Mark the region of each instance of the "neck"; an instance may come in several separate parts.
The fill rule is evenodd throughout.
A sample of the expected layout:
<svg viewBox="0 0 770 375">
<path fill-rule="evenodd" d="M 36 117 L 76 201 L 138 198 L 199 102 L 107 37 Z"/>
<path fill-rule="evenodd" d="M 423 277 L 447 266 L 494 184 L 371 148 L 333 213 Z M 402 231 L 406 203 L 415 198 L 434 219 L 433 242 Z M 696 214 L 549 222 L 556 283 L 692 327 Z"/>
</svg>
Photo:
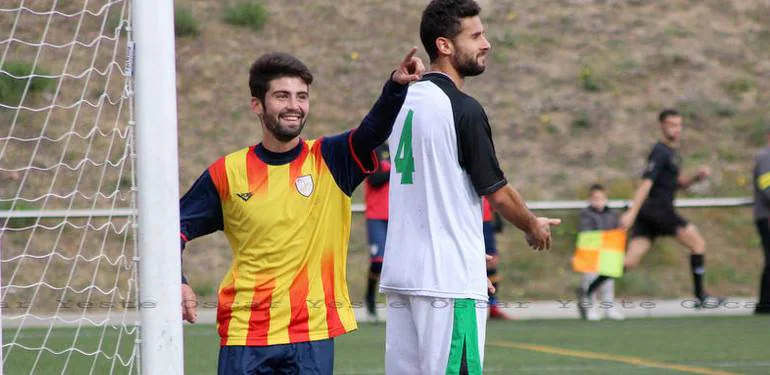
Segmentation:
<svg viewBox="0 0 770 375">
<path fill-rule="evenodd" d="M 666 137 L 662 137 L 661 142 L 667 145 L 672 148 L 677 148 L 679 142 L 676 140 L 671 140 Z"/>
<path fill-rule="evenodd" d="M 299 143 L 301 137 L 296 137 L 287 142 L 283 142 L 277 139 L 269 132 L 263 129 L 265 135 L 262 141 L 262 146 L 269 151 L 277 153 L 282 153 L 287 152 L 295 148 Z"/>
<path fill-rule="evenodd" d="M 433 62 L 430 66 L 432 71 L 436 71 L 441 72 L 449 76 L 454 83 L 458 89 L 461 89 L 464 83 L 464 77 L 462 77 L 452 65 L 448 58 L 440 58 Z"/>
</svg>

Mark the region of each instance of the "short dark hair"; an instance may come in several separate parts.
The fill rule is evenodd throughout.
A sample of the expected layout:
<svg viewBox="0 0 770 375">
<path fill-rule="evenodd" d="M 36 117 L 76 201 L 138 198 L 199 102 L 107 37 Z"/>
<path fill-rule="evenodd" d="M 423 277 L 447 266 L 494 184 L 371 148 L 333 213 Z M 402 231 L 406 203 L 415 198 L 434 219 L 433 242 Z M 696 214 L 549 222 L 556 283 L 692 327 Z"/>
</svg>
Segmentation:
<svg viewBox="0 0 770 375">
<path fill-rule="evenodd" d="M 595 183 L 591 185 L 589 189 L 589 194 L 591 194 L 595 192 L 596 191 L 602 191 L 602 192 L 606 191 L 605 187 L 602 185 L 598 183 Z"/>
<path fill-rule="evenodd" d="M 473 0 L 432 0 L 422 13 L 422 17 L 420 25 L 420 37 L 423 45 L 432 63 L 438 56 L 438 51 L 435 42 L 437 38 L 442 37 L 453 39 L 461 32 L 461 19 L 464 18 L 478 16 L 481 10 L 480 6 Z"/>
<path fill-rule="evenodd" d="M 659 113 L 658 119 L 660 123 L 662 123 L 669 117 L 677 117 L 681 116 L 679 112 L 675 109 L 665 109 Z"/>
<path fill-rule="evenodd" d="M 258 58 L 252 65 L 249 72 L 249 85 L 251 96 L 257 98 L 264 104 L 265 96 L 269 88 L 269 85 L 272 80 L 284 77 L 298 77 L 304 81 L 309 86 L 313 80 L 313 75 L 304 63 L 297 58 L 289 54 L 285 53 L 276 52 L 265 54 Z"/>
</svg>

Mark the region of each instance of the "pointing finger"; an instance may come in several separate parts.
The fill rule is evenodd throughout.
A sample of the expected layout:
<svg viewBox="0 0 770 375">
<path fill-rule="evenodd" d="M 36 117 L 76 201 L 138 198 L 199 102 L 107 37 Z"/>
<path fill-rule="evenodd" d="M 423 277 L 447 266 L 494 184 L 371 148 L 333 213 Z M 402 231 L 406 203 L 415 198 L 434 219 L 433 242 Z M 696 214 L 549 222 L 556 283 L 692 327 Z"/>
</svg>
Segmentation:
<svg viewBox="0 0 770 375">
<path fill-rule="evenodd" d="M 411 62 L 412 60 L 412 58 L 415 54 L 417 50 L 417 47 L 413 46 L 409 52 L 407 54 L 403 60 L 403 64 L 407 64 Z"/>
</svg>

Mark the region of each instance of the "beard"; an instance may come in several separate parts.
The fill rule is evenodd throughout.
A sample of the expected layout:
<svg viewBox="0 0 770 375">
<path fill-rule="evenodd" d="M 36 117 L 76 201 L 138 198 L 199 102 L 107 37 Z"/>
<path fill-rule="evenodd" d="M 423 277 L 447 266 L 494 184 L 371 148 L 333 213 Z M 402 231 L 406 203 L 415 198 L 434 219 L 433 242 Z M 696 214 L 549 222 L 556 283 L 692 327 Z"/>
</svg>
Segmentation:
<svg viewBox="0 0 770 375">
<path fill-rule="evenodd" d="M 459 52 L 454 54 L 451 61 L 453 66 L 461 76 L 468 77 L 477 76 L 481 74 L 485 71 L 485 66 L 479 63 L 478 60 L 479 55 L 474 56 L 469 54 Z"/>
<path fill-rule="evenodd" d="M 306 123 L 306 117 L 304 113 L 300 111 L 284 111 L 277 115 L 267 114 L 263 115 L 263 121 L 266 127 L 275 138 L 281 142 L 288 142 L 300 135 Z M 290 115 L 292 114 L 298 115 L 300 118 L 300 123 L 298 127 L 294 128 L 282 124 L 280 117 L 286 115 Z"/>
</svg>

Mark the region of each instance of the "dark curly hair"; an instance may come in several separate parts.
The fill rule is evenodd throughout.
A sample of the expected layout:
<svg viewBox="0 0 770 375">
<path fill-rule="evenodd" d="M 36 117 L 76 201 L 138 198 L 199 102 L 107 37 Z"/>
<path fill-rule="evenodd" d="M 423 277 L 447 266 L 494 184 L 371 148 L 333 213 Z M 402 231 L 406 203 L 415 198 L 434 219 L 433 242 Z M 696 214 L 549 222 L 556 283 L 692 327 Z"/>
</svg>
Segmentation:
<svg viewBox="0 0 770 375">
<path fill-rule="evenodd" d="M 442 37 L 452 40 L 461 32 L 461 19 L 471 17 L 478 16 L 481 10 L 480 6 L 473 0 L 432 0 L 423 12 L 420 27 L 420 35 L 421 41 L 432 63 L 438 56 L 438 52 L 435 42 L 437 38 Z"/>
<path fill-rule="evenodd" d="M 249 85 L 251 96 L 257 98 L 260 102 L 264 104 L 265 96 L 269 88 L 269 83 L 275 79 L 285 77 L 298 77 L 304 81 L 309 86 L 313 80 L 313 75 L 305 64 L 297 58 L 289 54 L 276 52 L 265 54 L 258 58 L 252 65 L 249 72 Z"/>
</svg>

